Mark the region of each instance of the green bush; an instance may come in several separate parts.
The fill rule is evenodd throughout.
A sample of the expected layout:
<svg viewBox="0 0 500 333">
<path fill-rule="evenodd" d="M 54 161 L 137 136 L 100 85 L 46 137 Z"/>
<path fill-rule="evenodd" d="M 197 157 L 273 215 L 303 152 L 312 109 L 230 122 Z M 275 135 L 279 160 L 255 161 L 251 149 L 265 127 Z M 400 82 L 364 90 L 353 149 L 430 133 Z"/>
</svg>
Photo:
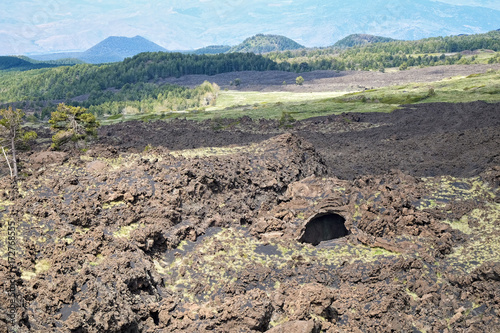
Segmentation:
<svg viewBox="0 0 500 333">
<path fill-rule="evenodd" d="M 282 112 L 281 116 L 279 120 L 279 126 L 282 127 L 289 128 L 293 127 L 293 123 L 297 120 L 295 119 L 294 119 L 290 112 Z"/>
</svg>

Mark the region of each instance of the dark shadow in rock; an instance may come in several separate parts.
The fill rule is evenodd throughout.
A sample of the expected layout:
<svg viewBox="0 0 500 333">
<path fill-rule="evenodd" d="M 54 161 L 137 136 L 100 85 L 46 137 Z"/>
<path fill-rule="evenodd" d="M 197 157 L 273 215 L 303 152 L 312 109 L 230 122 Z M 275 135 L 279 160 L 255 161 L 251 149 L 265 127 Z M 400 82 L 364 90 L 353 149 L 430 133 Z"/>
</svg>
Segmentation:
<svg viewBox="0 0 500 333">
<path fill-rule="evenodd" d="M 346 236 L 350 233 L 345 226 L 345 218 L 338 214 L 334 213 L 326 213 L 314 217 L 306 224 L 305 230 L 299 241 L 303 243 L 309 243 L 315 246 L 323 241 L 335 239 Z"/>
<path fill-rule="evenodd" d="M 62 321 L 66 321 L 73 312 L 76 312 L 80 310 L 80 307 L 78 303 L 76 302 L 71 305 L 64 304 L 60 310 L 61 316 L 60 320 Z"/>
</svg>

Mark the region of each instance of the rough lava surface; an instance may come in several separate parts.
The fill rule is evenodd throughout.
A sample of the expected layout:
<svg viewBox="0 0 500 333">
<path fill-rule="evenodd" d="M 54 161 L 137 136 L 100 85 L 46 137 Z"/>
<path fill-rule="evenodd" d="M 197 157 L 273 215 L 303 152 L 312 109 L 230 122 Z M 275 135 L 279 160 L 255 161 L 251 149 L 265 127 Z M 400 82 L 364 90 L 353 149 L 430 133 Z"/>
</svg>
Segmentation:
<svg viewBox="0 0 500 333">
<path fill-rule="evenodd" d="M 87 151 L 50 152 L 39 149 L 21 156 L 23 179 L 13 184 L 7 176 L 0 179 L 0 309 L 7 309 L 9 303 L 8 284 L 12 279 L 5 247 L 9 225 L 17 225 L 17 262 L 12 276 L 25 305 L 17 309 L 15 326 L 10 323 L 6 311 L 0 311 L 0 332 L 16 329 L 20 332 L 307 332 L 497 332 L 500 328 L 500 175 L 499 150 L 500 116 L 498 104 L 473 103 L 458 105 L 424 105 L 383 115 L 351 114 L 318 118 L 283 126 L 277 122 L 248 120 L 196 123 L 180 121 L 139 124 L 129 123 L 102 128 L 100 141 Z"/>
</svg>

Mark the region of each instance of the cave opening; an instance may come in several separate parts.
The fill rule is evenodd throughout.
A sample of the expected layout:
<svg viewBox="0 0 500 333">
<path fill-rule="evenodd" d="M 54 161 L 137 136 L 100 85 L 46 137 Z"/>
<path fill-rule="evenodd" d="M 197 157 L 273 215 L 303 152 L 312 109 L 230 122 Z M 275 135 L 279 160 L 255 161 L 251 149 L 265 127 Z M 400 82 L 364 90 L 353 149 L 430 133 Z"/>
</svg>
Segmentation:
<svg viewBox="0 0 500 333">
<path fill-rule="evenodd" d="M 325 214 L 319 215 L 309 221 L 306 226 L 303 234 L 299 241 L 305 243 L 309 243 L 315 246 L 323 241 L 335 239 L 343 237 L 349 234 L 349 232 L 345 226 L 345 218 L 338 214 L 332 213 Z"/>
</svg>

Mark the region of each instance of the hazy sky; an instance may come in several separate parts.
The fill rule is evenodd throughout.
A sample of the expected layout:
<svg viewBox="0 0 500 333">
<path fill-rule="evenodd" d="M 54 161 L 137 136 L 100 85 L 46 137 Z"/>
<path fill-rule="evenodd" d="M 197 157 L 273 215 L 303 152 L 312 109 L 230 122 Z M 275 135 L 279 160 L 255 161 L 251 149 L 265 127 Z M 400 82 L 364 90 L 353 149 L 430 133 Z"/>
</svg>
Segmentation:
<svg viewBox="0 0 500 333">
<path fill-rule="evenodd" d="M 326 46 L 317 44 L 336 41 L 325 40 L 325 36 L 319 36 L 321 32 L 288 25 L 286 21 L 318 20 L 318 27 L 325 19 L 324 6 L 332 7 L 332 2 L 339 8 L 344 4 L 353 1 L 325 0 L 273 0 L 269 1 L 257 0 L 133 0 L 24 0 L 8 1 L 2 0 L 0 4 L 0 55 L 13 54 L 48 53 L 58 51 L 82 51 L 94 45 L 109 36 L 132 36 L 140 35 L 170 50 L 197 48 L 214 44 L 228 44 L 233 45 L 256 33 L 273 33 L 285 35 L 307 46 Z M 500 0 L 442 0 L 448 3 L 481 5 L 500 10 Z M 309 14 L 307 18 L 300 17 Z"/>
</svg>

